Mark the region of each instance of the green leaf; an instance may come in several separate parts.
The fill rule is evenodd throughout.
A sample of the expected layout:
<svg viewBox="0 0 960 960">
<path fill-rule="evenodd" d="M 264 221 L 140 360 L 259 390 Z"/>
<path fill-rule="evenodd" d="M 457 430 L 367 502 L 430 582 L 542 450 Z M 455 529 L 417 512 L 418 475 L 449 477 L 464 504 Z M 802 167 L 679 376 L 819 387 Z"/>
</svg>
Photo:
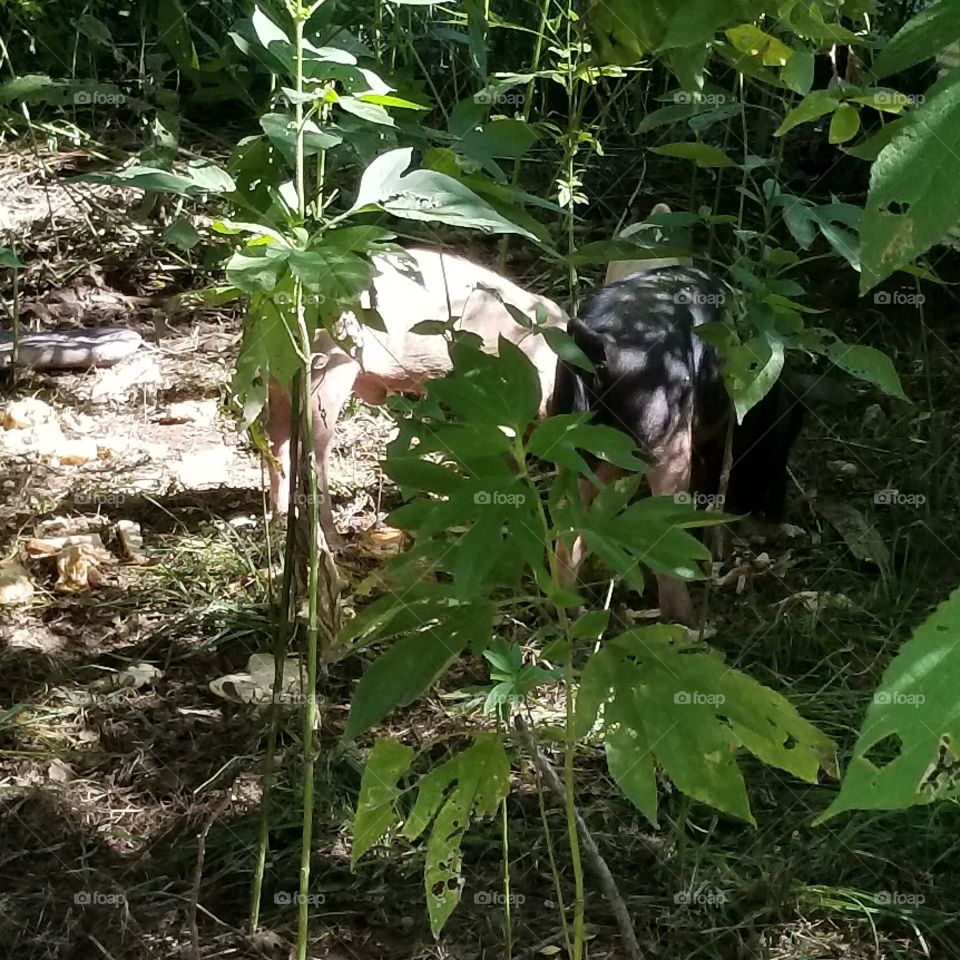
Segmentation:
<svg viewBox="0 0 960 960">
<path fill-rule="evenodd" d="M 793 55 L 793 50 L 775 37 L 764 32 L 751 23 L 745 23 L 725 31 L 727 38 L 736 49 L 758 60 L 765 66 L 785 66 Z"/>
<path fill-rule="evenodd" d="M 321 294 L 329 301 L 351 301 L 356 299 L 361 292 L 369 288 L 375 275 L 375 268 L 369 260 L 354 253 L 332 246 L 323 246 L 304 251 L 292 251 L 288 257 L 292 274 L 300 280 L 306 290 Z"/>
<path fill-rule="evenodd" d="M 451 177 L 433 171 L 415 170 L 403 175 L 412 161 L 412 148 L 400 148 L 381 155 L 367 168 L 362 177 L 357 199 L 349 213 L 357 213 L 372 208 L 378 208 L 396 216 L 413 220 L 434 221 L 496 233 L 516 233 L 535 240 L 529 231 L 503 217 L 471 190 Z"/>
<path fill-rule="evenodd" d="M 859 111 L 848 103 L 841 103 L 837 108 L 831 121 L 829 132 L 829 143 L 834 144 L 840 144 L 849 141 L 859 132 L 861 123 Z"/>
<path fill-rule="evenodd" d="M 535 456 L 567 467 L 585 475 L 593 475 L 578 450 L 585 450 L 608 462 L 637 473 L 645 472 L 647 468 L 645 463 L 637 457 L 635 442 L 626 434 L 613 428 L 587 423 L 581 414 L 565 414 L 552 416 L 536 425 L 528 441 L 528 451 Z"/>
<path fill-rule="evenodd" d="M 814 81 L 815 57 L 813 51 L 805 50 L 794 50 L 794 55 L 787 61 L 780 74 L 781 79 L 791 90 L 805 97 L 810 91 Z"/>
<path fill-rule="evenodd" d="M 472 746 L 423 777 L 418 785 L 418 797 L 403 832 L 410 839 L 416 839 L 432 821 L 433 827 L 428 841 L 424 877 L 425 891 L 432 932 L 437 937 L 460 899 L 462 858 L 461 853 L 462 838 L 472 819 L 492 816 L 509 793 L 509 761 L 500 741 L 491 734 L 478 734 Z"/>
<path fill-rule="evenodd" d="M 159 38 L 169 49 L 179 68 L 188 71 L 199 69 L 199 58 L 191 36 L 190 22 L 179 0 L 165 0 L 157 6 L 157 26 Z"/>
<path fill-rule="evenodd" d="M 107 26 L 102 21 L 88 13 L 84 13 L 76 22 L 78 32 L 95 42 L 103 46 L 110 46 L 113 42 L 112 36 Z"/>
<path fill-rule="evenodd" d="M 17 254 L 12 248 L 0 247 L 0 266 L 16 269 L 25 266 Z"/>
<path fill-rule="evenodd" d="M 409 771 L 414 754 L 412 749 L 393 739 L 382 739 L 377 741 L 364 768 L 353 826 L 353 841 L 351 849 L 351 866 L 355 867 L 361 856 L 376 845 L 389 830 L 400 824 L 395 808 L 400 792 L 397 781 Z"/>
<path fill-rule="evenodd" d="M 873 73 L 879 78 L 902 72 L 907 68 L 938 55 L 951 43 L 960 38 L 960 6 L 953 0 L 937 0 L 935 2 L 911 18 L 883 48 L 873 64 Z"/>
<path fill-rule="evenodd" d="M 0 84 L 0 103 L 7 103 L 13 100 L 22 99 L 28 99 L 37 92 L 55 86 L 54 82 L 49 76 L 29 74 L 15 77 Z"/>
<path fill-rule="evenodd" d="M 179 218 L 167 225 L 163 235 L 166 241 L 184 250 L 190 250 L 201 240 L 201 236 L 190 221 L 184 218 Z"/>
<path fill-rule="evenodd" d="M 871 170 L 870 187 L 861 232 L 862 294 L 942 240 L 960 220 L 960 179 L 956 175 L 956 158 L 960 152 L 960 82 L 935 86 L 921 105 L 910 113 L 898 135 L 881 151 Z"/>
<path fill-rule="evenodd" d="M 721 149 L 705 143 L 697 142 L 676 142 L 651 148 L 651 152 L 660 155 L 690 160 L 702 167 L 724 167 L 735 166 L 734 161 L 727 156 Z"/>
<path fill-rule="evenodd" d="M 548 345 L 560 359 L 589 373 L 594 373 L 593 365 L 586 355 L 567 332 L 556 327 L 544 327 L 541 332 Z"/>
<path fill-rule="evenodd" d="M 956 746 L 960 739 L 960 711 L 958 707 L 957 679 L 960 671 L 960 591 L 956 591 L 931 614 L 915 631 L 890 664 L 872 700 L 839 793 L 817 823 L 849 810 L 895 810 L 960 796 L 960 771 Z"/>
<path fill-rule="evenodd" d="M 779 378 L 784 362 L 784 348 L 782 342 L 760 335 L 739 346 L 725 356 L 725 378 L 731 387 L 737 421 L 741 423 L 747 412 L 763 399 Z"/>
<path fill-rule="evenodd" d="M 235 189 L 234 181 L 223 169 L 213 164 L 202 161 L 190 161 L 180 174 L 152 167 L 133 165 L 117 172 L 84 174 L 75 178 L 83 181 L 124 185 L 150 192 L 170 193 L 181 196 L 198 197 L 208 194 L 229 192 Z"/>
<path fill-rule="evenodd" d="M 261 116 L 260 125 L 270 140 L 278 149 L 289 163 L 293 163 L 296 146 L 296 133 L 297 129 L 295 119 L 292 115 L 277 113 L 268 113 Z M 304 122 L 304 132 L 303 139 L 305 156 L 311 156 L 339 145 L 344 139 L 338 132 L 323 130 L 311 119 Z"/>
<path fill-rule="evenodd" d="M 680 0 L 672 11 L 672 15 L 661 45 L 662 49 L 699 46 L 714 39 L 716 31 L 729 24 L 757 17 L 750 0 Z"/>
<path fill-rule="evenodd" d="M 876 385 L 886 393 L 899 399 L 906 400 L 898 375 L 890 358 L 883 352 L 873 347 L 857 344 L 848 344 L 838 340 L 834 340 L 825 346 L 822 352 L 838 367 L 856 378 Z"/>
<path fill-rule="evenodd" d="M 253 247 L 235 252 L 227 264 L 226 275 L 230 284 L 248 293 L 271 292 L 277 287 L 280 275 L 286 267 L 290 250 L 267 247 Z"/>
<path fill-rule="evenodd" d="M 657 825 L 655 763 L 661 766 L 681 791 L 722 811 L 753 823 L 742 775 L 737 767 L 737 753 L 743 747 L 765 762 L 812 782 L 821 767 L 832 768 L 833 743 L 800 716 L 784 697 L 725 664 L 718 654 L 685 648 L 678 627 L 657 626 L 629 631 L 607 643 L 590 658 L 582 673 L 576 708 L 575 731 L 580 738 L 590 732 L 600 716 L 600 730 L 606 746 L 610 772 L 620 787 L 653 824 Z"/>
<path fill-rule="evenodd" d="M 449 667 L 470 643 L 488 640 L 491 633 L 493 609 L 489 601 L 451 607 L 433 623 L 424 623 L 420 630 L 403 636 L 367 667 L 354 695 L 343 738 L 349 742 L 381 720 L 396 707 L 410 704 L 424 693 Z"/>
<path fill-rule="evenodd" d="M 776 132 L 774 136 L 782 136 L 795 127 L 803 123 L 810 122 L 835 110 L 840 102 L 840 90 L 818 90 L 809 94 L 794 108 L 787 115 Z"/>
<path fill-rule="evenodd" d="M 390 127 L 395 126 L 395 121 L 383 106 L 369 100 L 345 96 L 341 96 L 336 101 L 338 106 L 345 111 L 363 120 L 373 124 Z"/>
</svg>

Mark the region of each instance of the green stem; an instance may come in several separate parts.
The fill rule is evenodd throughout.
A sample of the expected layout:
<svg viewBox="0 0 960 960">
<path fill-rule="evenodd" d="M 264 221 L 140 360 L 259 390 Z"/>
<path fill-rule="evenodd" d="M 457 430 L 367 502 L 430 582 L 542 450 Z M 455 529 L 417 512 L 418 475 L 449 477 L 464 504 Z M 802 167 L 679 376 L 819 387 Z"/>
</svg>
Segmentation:
<svg viewBox="0 0 960 960">
<path fill-rule="evenodd" d="M 564 797 L 567 832 L 574 875 L 575 896 L 573 928 L 574 932 L 573 947 L 568 953 L 572 960 L 582 960 L 585 942 L 585 899 L 584 876 L 576 818 L 574 769 L 575 746 L 574 727 L 574 693 L 573 641 L 571 636 L 569 620 L 564 608 L 558 608 L 557 614 L 560 626 L 567 639 L 564 671 L 565 709 Z M 522 437 L 517 435 L 514 445 L 514 454 L 520 479 L 528 479 L 526 452 Z M 554 532 L 547 518 L 542 499 L 537 495 L 536 500 L 543 542 L 552 543 L 554 539 Z M 548 554 L 549 570 L 555 591 L 559 592 L 560 579 L 556 553 L 552 549 Z"/>
<path fill-rule="evenodd" d="M 273 698 L 270 706 L 268 738 L 262 773 L 262 796 L 257 853 L 251 892 L 250 929 L 255 934 L 258 928 L 263 879 L 265 872 L 266 855 L 269 848 L 269 823 L 272 804 L 272 791 L 275 768 L 275 758 L 280 726 L 280 709 L 279 694 L 282 687 L 284 663 L 294 620 L 294 607 L 293 572 L 295 565 L 295 526 L 292 521 L 287 528 L 278 623 L 273 646 L 275 666 L 273 685 Z M 289 465 L 290 473 L 289 482 L 291 491 L 296 488 L 300 445 L 300 389 L 298 377 L 292 395 L 290 454 Z M 272 569 L 272 560 L 268 535 L 268 569 Z"/>
<path fill-rule="evenodd" d="M 302 424 L 307 471 L 300 489 L 310 492 L 305 501 L 309 506 L 309 547 L 307 651 L 307 685 L 303 721 L 303 811 L 298 914 L 297 960 L 307 960 L 309 886 L 314 804 L 314 771 L 313 742 L 316 719 L 317 660 L 319 627 L 318 604 L 319 570 L 319 512 L 316 456 L 313 443 L 312 374 L 312 344 L 305 317 L 302 283 L 297 279 L 294 284 L 294 304 L 303 360 L 300 377 Z M 298 96 L 295 109 L 297 135 L 295 155 L 296 184 L 299 215 L 302 221 L 306 219 L 306 191 L 302 97 Z M 308 13 L 301 5 L 294 20 L 295 36 L 295 89 L 299 95 L 303 92 L 304 27 Z M 289 523 L 299 523 L 300 510 L 297 505 Z"/>
<path fill-rule="evenodd" d="M 505 960 L 511 960 L 512 954 L 512 925 L 510 891 L 509 848 L 509 830 L 506 803 L 506 798 L 501 803 L 501 821 L 503 856 L 504 917 L 504 929 L 505 947 L 504 952 Z"/>
</svg>

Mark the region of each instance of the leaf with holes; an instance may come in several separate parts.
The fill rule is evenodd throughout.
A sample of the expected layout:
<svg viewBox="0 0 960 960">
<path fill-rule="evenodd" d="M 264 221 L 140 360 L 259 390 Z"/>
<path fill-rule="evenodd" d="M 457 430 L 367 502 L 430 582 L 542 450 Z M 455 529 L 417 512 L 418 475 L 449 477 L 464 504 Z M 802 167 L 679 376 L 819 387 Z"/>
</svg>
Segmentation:
<svg viewBox="0 0 960 960">
<path fill-rule="evenodd" d="M 612 776 L 625 793 L 655 826 L 657 819 L 656 765 L 660 766 L 681 791 L 724 812 L 754 823 L 737 757 L 743 747 L 763 761 L 813 783 L 820 769 L 833 770 L 834 745 L 831 740 L 802 718 L 783 696 L 725 664 L 718 653 L 683 644 L 683 631 L 673 626 L 655 626 L 629 631 L 606 643 L 584 666 L 576 707 L 575 734 L 582 738 L 598 724 Z"/>
<path fill-rule="evenodd" d="M 904 25 L 883 48 L 871 67 L 875 77 L 882 78 L 902 71 L 925 60 L 932 59 L 942 52 L 947 45 L 960 38 L 960 5 L 954 0 L 938 0 L 908 20 Z"/>
<path fill-rule="evenodd" d="M 398 825 L 399 821 L 395 808 L 400 792 L 397 781 L 408 772 L 414 753 L 412 749 L 392 739 L 377 740 L 364 768 L 353 826 L 353 841 L 351 851 L 351 866 L 355 866 L 360 857 L 379 842 L 390 829 Z"/>
<path fill-rule="evenodd" d="M 820 350 L 830 361 L 850 375 L 867 382 L 875 384 L 888 394 L 903 400 L 908 399 L 904 393 L 897 373 L 890 358 L 883 352 L 875 348 L 859 344 L 848 344 L 833 337 L 828 330 L 818 331 L 830 340 Z"/>
<path fill-rule="evenodd" d="M 887 669 L 867 711 L 866 717 L 838 795 L 817 822 L 822 822 L 850 809 L 895 810 L 960 796 L 960 759 L 956 745 L 960 742 L 960 699 L 957 679 L 960 674 L 960 593 L 958 589 L 932 613 L 914 632 Z"/>
<path fill-rule="evenodd" d="M 479 734 L 472 746 L 421 778 L 416 802 L 404 829 L 404 835 L 413 841 L 433 824 L 428 842 L 424 878 L 425 890 L 432 932 L 436 937 L 461 898 L 461 841 L 472 820 L 492 816 L 509 792 L 509 762 L 501 742 L 492 734 Z"/>
<path fill-rule="evenodd" d="M 900 132 L 880 153 L 872 167 L 870 185 L 861 232 L 862 294 L 942 240 L 960 220 L 960 179 L 956 174 L 956 158 L 960 152 L 960 84 L 955 71 L 932 87 L 922 104 L 908 115 Z"/>
</svg>

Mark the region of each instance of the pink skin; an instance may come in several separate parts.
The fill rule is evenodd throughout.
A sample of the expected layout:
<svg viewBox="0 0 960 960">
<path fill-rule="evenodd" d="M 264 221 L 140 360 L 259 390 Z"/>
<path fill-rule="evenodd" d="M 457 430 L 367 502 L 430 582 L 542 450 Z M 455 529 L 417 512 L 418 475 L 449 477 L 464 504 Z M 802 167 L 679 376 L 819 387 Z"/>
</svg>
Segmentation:
<svg viewBox="0 0 960 960">
<path fill-rule="evenodd" d="M 444 337 L 411 333 L 411 327 L 428 320 L 446 321 L 449 316 L 460 317 L 457 327 L 480 335 L 488 352 L 496 352 L 500 336 L 518 344 L 538 369 L 544 399 L 552 393 L 556 358 L 541 336 L 533 336 L 509 314 L 502 302 L 510 303 L 532 318 L 541 306 L 552 326 L 565 327 L 567 317 L 554 302 L 527 292 L 492 271 L 455 256 L 417 249 L 410 251 L 414 273 L 401 259 L 375 256 L 377 270 L 371 296 L 387 332 L 366 328 L 356 359 L 339 346 L 325 330 L 318 333 L 315 341 L 312 384 L 313 416 L 313 440 L 318 472 L 321 526 L 329 544 L 335 547 L 341 539 L 334 526 L 327 476 L 336 423 L 351 393 L 367 403 L 381 404 L 389 393 L 421 391 L 424 381 L 444 375 L 451 367 Z M 281 469 L 270 468 L 270 499 L 276 512 L 285 513 L 289 506 L 289 433 L 291 400 L 289 392 L 272 379 L 269 385 L 266 427 L 272 453 Z"/>
</svg>

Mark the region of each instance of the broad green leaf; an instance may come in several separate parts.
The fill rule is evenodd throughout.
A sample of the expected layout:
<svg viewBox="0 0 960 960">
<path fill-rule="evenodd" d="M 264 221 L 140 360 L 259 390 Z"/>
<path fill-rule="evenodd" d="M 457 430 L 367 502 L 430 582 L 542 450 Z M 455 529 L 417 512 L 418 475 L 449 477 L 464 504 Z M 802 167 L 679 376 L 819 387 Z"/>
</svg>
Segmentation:
<svg viewBox="0 0 960 960">
<path fill-rule="evenodd" d="M 679 0 L 672 11 L 667 30 L 661 44 L 662 49 L 699 46 L 713 39 L 717 31 L 729 24 L 756 18 L 756 10 L 750 0 Z"/>
<path fill-rule="evenodd" d="M 760 335 L 736 348 L 725 356 L 725 378 L 730 386 L 738 422 L 742 423 L 744 417 L 749 410 L 763 399 L 779 378 L 784 362 L 784 348 L 782 342 Z"/>
<path fill-rule="evenodd" d="M 134 187 L 149 192 L 171 193 L 182 196 L 197 197 L 207 194 L 230 192 L 235 189 L 234 181 L 224 170 L 213 164 L 202 161 L 191 161 L 179 173 L 138 165 L 133 165 L 122 170 L 109 173 L 92 173 L 79 176 L 75 179 L 91 182 L 117 184 Z"/>
<path fill-rule="evenodd" d="M 594 369 L 593 365 L 573 339 L 567 332 L 556 327 L 544 327 L 541 332 L 545 340 L 552 350 L 557 354 L 558 358 L 589 373 L 593 373 Z"/>
<path fill-rule="evenodd" d="M 428 170 L 414 170 L 404 175 L 412 160 L 412 149 L 400 148 L 381 155 L 363 173 L 357 199 L 350 212 L 357 213 L 372 208 L 379 208 L 393 215 L 413 220 L 434 221 L 496 233 L 515 233 L 534 239 L 533 233 L 503 217 L 475 193 L 453 178 Z"/>
<path fill-rule="evenodd" d="M 510 765 L 501 742 L 492 734 L 479 734 L 471 746 L 422 778 L 418 786 L 418 797 L 403 832 L 410 839 L 416 839 L 432 822 L 433 826 L 428 841 L 424 877 L 425 891 L 432 932 L 436 937 L 461 898 L 461 842 L 471 820 L 492 817 L 508 794 Z"/>
<path fill-rule="evenodd" d="M 179 218 L 168 225 L 164 231 L 164 240 L 184 250 L 190 250 L 201 240 L 201 236 L 191 222 L 184 218 Z"/>
<path fill-rule="evenodd" d="M 840 90 L 816 90 L 806 96 L 798 105 L 789 112 L 774 135 L 781 136 L 802 123 L 810 122 L 835 110 L 840 102 Z"/>
<path fill-rule="evenodd" d="M 805 97 L 810 91 L 814 81 L 815 56 L 813 52 L 805 49 L 794 51 L 794 55 L 787 61 L 780 74 L 781 79 L 791 90 Z"/>
<path fill-rule="evenodd" d="M 24 266 L 23 262 L 21 261 L 16 252 L 12 249 L 4 247 L 0 247 L 0 266 L 16 269 Z"/>
<path fill-rule="evenodd" d="M 395 121 L 385 108 L 377 103 L 364 99 L 346 96 L 341 96 L 336 101 L 338 106 L 345 111 L 370 123 L 390 127 L 395 126 Z"/>
<path fill-rule="evenodd" d="M 373 264 L 366 258 L 334 246 L 322 246 L 304 251 L 292 251 L 288 257 L 292 274 L 300 280 L 306 290 L 322 294 L 326 301 L 352 301 L 371 285 L 375 272 Z"/>
<path fill-rule="evenodd" d="M 705 143 L 697 142 L 676 142 L 651 148 L 651 152 L 660 155 L 690 160 L 702 167 L 724 167 L 735 166 L 734 161 L 727 156 L 721 149 Z"/>
<path fill-rule="evenodd" d="M 842 144 L 852 139 L 859 131 L 861 123 L 859 111 L 848 103 L 841 103 L 837 108 L 832 118 L 829 130 L 829 143 L 834 144 Z"/>
<path fill-rule="evenodd" d="M 765 66 L 784 66 L 793 57 L 793 50 L 773 36 L 764 32 L 751 23 L 745 23 L 738 26 L 725 30 L 726 35 L 731 44 L 739 51 L 759 60 Z"/>
<path fill-rule="evenodd" d="M 396 707 L 410 704 L 424 693 L 449 667 L 471 642 L 483 642 L 491 636 L 493 607 L 488 601 L 451 607 L 433 623 L 424 623 L 420 630 L 403 636 L 368 666 L 356 689 L 343 737 L 347 741 L 351 741 L 381 720 Z"/>
<path fill-rule="evenodd" d="M 22 99 L 28 99 L 37 92 L 56 85 L 49 76 L 29 74 L 15 77 L 0 84 L 0 103 L 7 103 L 13 100 Z"/>
<path fill-rule="evenodd" d="M 109 46 L 113 43 L 113 39 L 109 29 L 103 21 L 88 13 L 83 13 L 76 22 L 78 32 L 97 43 L 103 46 Z"/>
<path fill-rule="evenodd" d="M 508 159 L 517 159 L 523 156 L 538 139 L 537 131 L 532 125 L 521 120 L 509 118 L 501 118 L 485 124 L 482 129 L 469 131 L 461 138 L 460 149 L 466 154 L 479 160 L 485 160 L 489 158 Z"/>
<path fill-rule="evenodd" d="M 822 822 L 842 812 L 855 809 L 895 810 L 960 796 L 960 771 L 956 746 L 960 741 L 960 698 L 957 679 L 960 673 L 960 589 L 940 605 L 915 631 L 888 667 L 871 703 L 838 795 L 817 822 Z"/>
<path fill-rule="evenodd" d="M 753 823 L 743 779 L 737 764 L 737 753 L 744 747 L 762 761 L 814 782 L 821 766 L 830 771 L 833 765 L 833 743 L 800 716 L 784 697 L 724 663 L 718 654 L 685 648 L 679 627 L 656 626 L 628 631 L 605 645 L 591 657 L 583 671 L 576 709 L 575 732 L 581 738 L 593 728 L 600 716 L 600 730 L 606 746 L 611 774 L 637 807 L 656 825 L 655 763 L 663 768 L 679 789 L 693 798 Z"/>
<path fill-rule="evenodd" d="M 870 187 L 861 232 L 862 294 L 942 240 L 960 220 L 960 179 L 956 175 L 956 159 L 960 152 L 960 83 L 936 85 L 922 104 L 908 115 L 900 132 L 880 153 L 871 170 Z"/>
<path fill-rule="evenodd" d="M 428 110 L 428 107 L 394 95 L 379 93 L 365 93 L 359 95 L 357 99 L 362 101 L 380 105 L 386 107 L 392 107 L 400 109 L 408 109 L 422 111 Z"/>
<path fill-rule="evenodd" d="M 908 400 L 902 388 L 898 375 L 889 357 L 881 351 L 873 347 L 857 344 L 848 344 L 838 340 L 834 340 L 825 346 L 823 353 L 838 367 L 858 379 L 874 384 L 888 394 L 902 400 Z"/>
<path fill-rule="evenodd" d="M 166 45 L 180 69 L 189 71 L 199 69 L 199 58 L 191 36 L 190 22 L 179 0 L 165 0 L 157 5 L 157 27 L 160 41 Z"/>
<path fill-rule="evenodd" d="M 377 844 L 390 829 L 398 826 L 399 822 L 395 809 L 396 802 L 400 794 L 398 782 L 409 770 L 414 754 L 412 749 L 392 739 L 381 739 L 376 742 L 364 768 L 353 826 L 353 840 L 351 848 L 351 866 L 355 867 L 361 856 Z"/>
<path fill-rule="evenodd" d="M 881 51 L 873 65 L 873 72 L 879 79 L 902 71 L 909 67 L 938 55 L 950 44 L 960 38 L 960 5 L 953 0 L 937 0 L 933 4 L 910 18 Z"/>
<path fill-rule="evenodd" d="M 585 460 L 577 451 L 582 450 L 608 462 L 640 474 L 646 471 L 646 464 L 636 456 L 636 443 L 626 434 L 613 428 L 589 423 L 580 414 L 564 414 L 551 417 L 537 424 L 529 438 L 527 446 L 530 453 L 538 457 L 569 468 L 584 475 L 593 476 Z"/>
<path fill-rule="evenodd" d="M 261 116 L 260 125 L 270 140 L 280 151 L 286 160 L 292 165 L 295 153 L 297 129 L 294 116 L 280 113 L 268 113 Z M 344 138 L 336 131 L 322 130 L 312 119 L 304 122 L 303 144 L 304 142 L 304 156 L 311 156 L 339 145 Z"/>
<path fill-rule="evenodd" d="M 229 283 L 247 293 L 270 292 L 276 288 L 281 274 L 285 269 L 290 251 L 285 249 L 266 247 L 252 248 L 248 247 L 233 254 L 226 268 L 226 275 Z"/>
</svg>

